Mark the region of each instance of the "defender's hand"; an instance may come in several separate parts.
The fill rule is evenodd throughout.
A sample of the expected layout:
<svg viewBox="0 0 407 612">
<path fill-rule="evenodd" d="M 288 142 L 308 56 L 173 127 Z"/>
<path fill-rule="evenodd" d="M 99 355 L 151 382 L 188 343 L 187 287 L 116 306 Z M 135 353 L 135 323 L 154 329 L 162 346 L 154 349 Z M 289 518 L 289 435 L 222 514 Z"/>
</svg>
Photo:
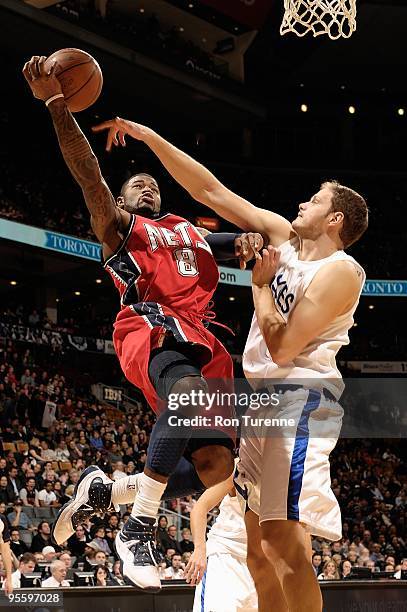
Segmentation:
<svg viewBox="0 0 407 612">
<path fill-rule="evenodd" d="M 52 67 L 47 71 L 45 67 L 46 56 L 33 56 L 30 61 L 26 62 L 22 72 L 35 98 L 45 101 L 57 94 L 62 93 L 61 85 L 56 76 L 57 62 L 53 63 Z"/>
<path fill-rule="evenodd" d="M 255 265 L 252 271 L 252 284 L 258 286 L 258 287 L 269 286 L 277 270 L 280 258 L 280 252 L 270 245 L 267 249 L 263 249 L 261 253 L 257 255 Z"/>
<path fill-rule="evenodd" d="M 125 136 L 128 135 L 137 140 L 143 141 L 149 130 L 147 127 L 119 117 L 113 119 L 102 123 L 91 128 L 95 132 L 108 131 L 106 147 L 106 151 L 110 151 L 113 143 L 116 147 L 120 144 L 122 146 L 126 146 Z"/>
<path fill-rule="evenodd" d="M 203 549 L 196 548 L 193 552 L 186 566 L 184 573 L 184 577 L 187 583 L 193 586 L 197 585 L 202 579 L 205 572 L 207 563 L 206 552 L 205 546 Z"/>
<path fill-rule="evenodd" d="M 246 267 L 246 263 L 255 257 L 256 258 L 262 248 L 264 243 L 262 235 L 258 233 L 248 232 L 250 233 L 243 233 L 235 239 L 235 255 L 239 258 L 240 264 L 240 269 L 244 270 Z"/>
</svg>

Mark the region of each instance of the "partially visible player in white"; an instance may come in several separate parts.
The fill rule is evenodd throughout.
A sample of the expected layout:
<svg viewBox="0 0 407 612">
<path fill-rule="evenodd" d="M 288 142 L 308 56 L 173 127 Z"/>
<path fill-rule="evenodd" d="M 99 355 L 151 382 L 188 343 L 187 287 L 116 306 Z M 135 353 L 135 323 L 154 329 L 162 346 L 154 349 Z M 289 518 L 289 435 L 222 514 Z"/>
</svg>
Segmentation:
<svg viewBox="0 0 407 612">
<path fill-rule="evenodd" d="M 271 567 L 276 573 L 281 589 L 273 600 L 273 612 L 321 612 L 322 598 L 311 560 L 310 534 L 336 540 L 341 538 L 341 519 L 339 505 L 331 489 L 329 455 L 336 444 L 341 429 L 342 411 L 337 402 L 344 388 L 336 363 L 336 355 L 340 347 L 349 343 L 348 330 L 353 326 L 353 318 L 365 280 L 363 268 L 344 251 L 362 236 L 368 226 L 368 211 L 365 199 L 353 190 L 334 181 L 323 183 L 312 197 L 299 204 L 298 214 L 292 223 L 280 215 L 253 205 L 224 186 L 211 172 L 149 128 L 120 118 L 103 123 L 103 128 L 109 128 L 108 146 L 124 144 L 126 134 L 145 143 L 157 156 L 172 176 L 195 199 L 242 229 L 258 232 L 268 239 L 271 246 L 261 252 L 252 273 L 252 288 L 255 313 L 243 357 L 244 372 L 254 389 L 280 387 L 281 402 L 274 412 L 268 406 L 263 415 L 294 419 L 295 427 L 271 438 L 270 431 L 253 430 L 246 433 L 240 447 L 240 460 L 234 485 L 245 503 L 245 518 L 248 536 L 248 565 L 256 584 L 263 584 Z M 250 545 L 260 541 L 262 554 Z M 265 561 L 270 564 L 265 573 Z"/>
<path fill-rule="evenodd" d="M 233 476 L 227 480 L 205 491 L 201 496 L 191 512 L 191 529 L 195 548 L 185 569 L 185 577 L 191 585 L 196 585 L 193 612 L 258 612 L 256 588 L 247 566 L 247 541 L 246 530 L 241 508 L 233 484 Z M 207 514 L 220 503 L 219 514 L 209 532 L 206 541 Z"/>
</svg>

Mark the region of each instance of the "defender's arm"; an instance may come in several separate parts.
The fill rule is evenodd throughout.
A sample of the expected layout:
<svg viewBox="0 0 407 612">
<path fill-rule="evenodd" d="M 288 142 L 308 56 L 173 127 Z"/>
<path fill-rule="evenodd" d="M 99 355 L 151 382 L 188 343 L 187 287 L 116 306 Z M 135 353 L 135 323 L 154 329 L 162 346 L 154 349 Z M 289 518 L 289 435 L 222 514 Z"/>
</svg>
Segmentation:
<svg viewBox="0 0 407 612">
<path fill-rule="evenodd" d="M 206 569 L 206 539 L 207 515 L 214 507 L 218 505 L 228 492 L 233 489 L 233 473 L 228 479 L 206 490 L 201 496 L 193 508 L 190 515 L 191 523 L 191 531 L 193 536 L 194 546 L 194 551 L 185 569 L 185 577 L 188 582 L 193 585 L 199 583 Z"/>
<path fill-rule="evenodd" d="M 270 241 L 277 247 L 294 235 L 290 223 L 280 215 L 257 207 L 228 189 L 207 169 L 191 157 L 167 141 L 151 129 L 136 123 L 118 117 L 113 120 L 105 122 L 93 129 L 96 131 L 109 130 L 107 149 L 110 150 L 112 143 L 125 145 L 124 134 L 143 141 L 154 152 L 168 171 L 179 184 L 188 191 L 193 198 L 212 209 L 220 216 L 233 223 L 245 231 L 252 230 L 267 235 Z"/>
</svg>

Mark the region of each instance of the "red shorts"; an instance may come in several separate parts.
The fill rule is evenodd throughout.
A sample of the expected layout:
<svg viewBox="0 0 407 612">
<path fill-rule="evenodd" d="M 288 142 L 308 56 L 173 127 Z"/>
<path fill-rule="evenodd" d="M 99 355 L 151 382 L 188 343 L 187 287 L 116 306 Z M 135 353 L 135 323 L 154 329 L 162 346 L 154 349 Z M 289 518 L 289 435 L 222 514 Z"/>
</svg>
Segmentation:
<svg viewBox="0 0 407 612">
<path fill-rule="evenodd" d="M 219 340 L 204 326 L 200 317 L 187 312 L 176 312 L 167 307 L 151 302 L 143 302 L 122 310 L 118 315 L 114 325 L 113 342 L 122 369 L 127 379 L 141 390 L 151 408 L 158 414 L 164 409 L 165 405 L 158 397 L 156 391 L 149 378 L 149 367 L 151 352 L 161 346 L 168 333 L 179 343 L 181 352 L 183 343 L 190 343 L 199 347 L 200 365 L 202 374 L 211 389 L 212 385 L 226 393 L 233 393 L 233 362 L 228 352 Z M 216 414 L 221 415 L 223 420 L 234 418 L 234 410 L 230 402 L 223 402 L 216 406 Z M 235 441 L 236 435 L 235 426 L 226 421 L 226 424 L 218 424 L 216 429 L 225 433 Z"/>
</svg>

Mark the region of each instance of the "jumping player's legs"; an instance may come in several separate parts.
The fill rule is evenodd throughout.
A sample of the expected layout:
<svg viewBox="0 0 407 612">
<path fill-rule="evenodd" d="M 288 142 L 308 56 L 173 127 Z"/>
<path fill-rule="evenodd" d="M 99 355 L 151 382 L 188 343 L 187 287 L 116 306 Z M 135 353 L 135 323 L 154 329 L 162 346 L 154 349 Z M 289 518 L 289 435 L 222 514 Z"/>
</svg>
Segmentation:
<svg viewBox="0 0 407 612">
<path fill-rule="evenodd" d="M 272 605 L 273 612 L 288 612 L 289 608 L 280 583 L 273 565 L 269 562 L 262 549 L 262 536 L 259 524 L 259 517 L 249 509 L 245 515 L 245 520 L 247 535 L 248 546 L 247 559 L 247 566 L 255 584 L 258 597 L 258 612 L 268 612 L 270 608 L 270 601 Z"/>
</svg>

